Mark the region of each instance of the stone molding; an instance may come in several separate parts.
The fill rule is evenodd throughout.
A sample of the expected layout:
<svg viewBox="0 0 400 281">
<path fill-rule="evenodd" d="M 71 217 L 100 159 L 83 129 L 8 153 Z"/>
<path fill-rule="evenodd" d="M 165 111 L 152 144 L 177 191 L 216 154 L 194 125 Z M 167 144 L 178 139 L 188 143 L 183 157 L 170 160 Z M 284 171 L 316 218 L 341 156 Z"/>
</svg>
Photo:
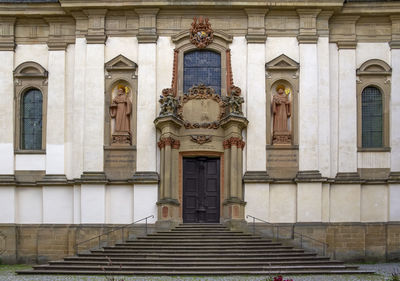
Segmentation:
<svg viewBox="0 0 400 281">
<path fill-rule="evenodd" d="M 133 176 L 132 182 L 138 184 L 158 184 L 159 180 L 159 175 L 157 172 L 145 171 L 136 171 Z"/>
<path fill-rule="evenodd" d="M 87 44 L 104 44 L 106 40 L 107 37 L 105 31 L 105 25 L 106 15 L 108 11 L 107 9 L 89 9 L 84 11 L 88 18 L 88 32 L 86 36 L 86 40 Z"/>
<path fill-rule="evenodd" d="M 243 182 L 246 183 L 268 183 L 272 182 L 272 180 L 269 175 L 267 171 L 246 171 L 243 177 Z"/>
<path fill-rule="evenodd" d="M 107 181 L 106 176 L 104 172 L 86 172 L 84 171 L 80 178 L 81 183 L 106 183 Z"/>
<path fill-rule="evenodd" d="M 245 8 L 245 11 L 248 17 L 247 30 L 246 38 L 248 43 L 265 43 L 267 37 L 265 29 L 265 17 L 269 10 L 268 9 L 264 9 L 256 8 L 258 9 L 250 8 Z"/>
<path fill-rule="evenodd" d="M 242 149 L 245 147 L 245 143 L 241 138 L 237 137 L 232 137 L 223 141 L 223 145 L 224 149 L 229 149 L 233 146 L 237 146 L 235 147 Z"/>
<path fill-rule="evenodd" d="M 348 173 L 344 172 L 340 172 L 339 174 L 338 172 L 335 178 L 335 183 L 354 184 L 359 184 L 363 182 L 363 180 L 361 180 L 360 175 L 356 172 L 350 172 Z"/>
<path fill-rule="evenodd" d="M 310 170 L 306 171 L 298 171 L 298 172 L 295 179 L 293 180 L 296 182 L 326 182 L 327 180 L 327 178 L 323 178 L 321 174 L 318 170 Z"/>
<path fill-rule="evenodd" d="M 135 9 L 135 14 L 136 12 L 139 16 L 139 31 L 137 37 L 139 43 L 156 43 L 158 38 L 157 31 L 157 20 L 156 18 L 159 11 L 159 9 L 157 8 L 138 8 L 140 9 Z"/>
<path fill-rule="evenodd" d="M 321 11 L 321 9 L 297 9 L 296 11 L 299 16 L 299 20 L 300 24 L 299 29 L 299 33 L 298 37 L 299 43 L 308 44 L 312 43 L 316 43 L 318 39 L 317 28 L 317 17 L 318 15 Z"/>
<path fill-rule="evenodd" d="M 0 51 L 14 51 L 15 47 L 15 27 L 16 17 L 1 17 L 0 20 Z"/>
<path fill-rule="evenodd" d="M 180 141 L 174 138 L 170 137 L 165 137 L 167 138 L 161 138 L 159 142 L 158 143 L 158 147 L 161 149 L 166 147 L 167 146 L 171 146 L 172 149 L 179 149 L 180 145 Z"/>
<path fill-rule="evenodd" d="M 69 26 L 73 26 L 76 24 L 71 17 L 45 17 L 44 19 L 49 25 L 49 32 L 47 44 L 49 49 L 49 51 L 66 50 L 68 43 L 75 43 L 75 34 L 65 35 L 63 34 L 68 27 Z"/>
<path fill-rule="evenodd" d="M 355 50 L 357 46 L 357 41 L 338 41 L 337 44 L 337 46 L 339 50 L 342 49 L 353 49 Z"/>
</svg>

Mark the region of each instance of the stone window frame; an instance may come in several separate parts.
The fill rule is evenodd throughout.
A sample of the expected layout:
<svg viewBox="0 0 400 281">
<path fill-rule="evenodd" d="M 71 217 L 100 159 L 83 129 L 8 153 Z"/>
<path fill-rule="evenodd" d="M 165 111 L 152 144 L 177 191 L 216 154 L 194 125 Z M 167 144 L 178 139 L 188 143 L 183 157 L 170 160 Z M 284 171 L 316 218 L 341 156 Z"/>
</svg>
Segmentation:
<svg viewBox="0 0 400 281">
<path fill-rule="evenodd" d="M 108 148 L 111 144 L 112 135 L 111 128 L 111 117 L 109 113 L 109 108 L 112 101 L 112 91 L 119 83 L 129 85 L 132 91 L 131 95 L 132 109 L 131 119 L 132 147 L 136 147 L 137 125 L 137 99 L 138 93 L 137 64 L 121 54 L 105 63 L 105 102 L 104 131 L 104 146 Z"/>
<path fill-rule="evenodd" d="M 370 59 L 362 64 L 356 71 L 357 79 L 357 147 L 359 152 L 379 152 L 390 151 L 390 125 L 389 121 L 390 117 L 390 104 L 391 82 L 391 76 L 392 68 L 385 62 L 378 59 Z M 383 147 L 374 147 L 370 148 L 362 147 L 362 93 L 366 87 L 374 87 L 378 89 L 382 95 L 383 115 Z"/>
<path fill-rule="evenodd" d="M 267 147 L 276 147 L 272 145 L 272 123 L 271 98 L 273 93 L 271 93 L 278 84 L 282 84 L 291 88 L 292 92 L 292 114 L 290 122 L 292 137 L 291 147 L 297 147 L 299 143 L 298 136 L 298 120 L 299 86 L 299 76 L 300 64 L 283 53 L 265 64 L 266 76 L 266 121 Z"/>
<path fill-rule="evenodd" d="M 16 67 L 13 73 L 14 79 L 14 106 L 15 110 L 14 139 L 14 150 L 15 154 L 44 154 L 46 150 L 47 107 L 48 93 L 48 72 L 44 67 L 37 63 L 32 61 L 22 63 Z M 36 89 L 40 91 L 42 95 L 42 148 L 38 150 L 26 150 L 21 148 L 21 140 L 22 136 L 21 119 L 22 110 L 21 105 L 24 94 L 32 89 Z"/>
<path fill-rule="evenodd" d="M 229 45 L 232 41 L 232 36 L 221 31 L 214 31 L 214 35 L 213 42 L 205 48 L 199 48 L 190 42 L 189 31 L 183 31 L 172 37 L 172 41 L 175 45 L 175 52 L 178 52 L 176 57 L 177 61 L 177 66 L 176 75 L 175 79 L 177 79 L 177 96 L 183 96 L 183 79 L 184 59 L 184 55 L 187 53 L 198 50 L 208 50 L 216 52 L 220 54 L 221 58 L 221 96 L 227 96 L 227 71 L 228 67 L 227 58 L 227 51 L 230 50 Z"/>
</svg>

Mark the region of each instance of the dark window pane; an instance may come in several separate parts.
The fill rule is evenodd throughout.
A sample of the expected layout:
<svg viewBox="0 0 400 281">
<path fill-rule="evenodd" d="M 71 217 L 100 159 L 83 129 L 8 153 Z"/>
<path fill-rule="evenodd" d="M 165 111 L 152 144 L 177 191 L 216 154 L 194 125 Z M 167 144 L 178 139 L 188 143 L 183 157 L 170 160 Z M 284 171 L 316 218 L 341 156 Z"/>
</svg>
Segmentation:
<svg viewBox="0 0 400 281">
<path fill-rule="evenodd" d="M 221 94 L 221 59 L 220 54 L 210 51 L 194 51 L 189 53 L 185 54 L 184 59 L 184 76 L 183 80 L 184 88 L 184 93 L 187 93 L 189 88 L 195 85 L 199 85 L 201 83 L 207 86 L 213 87 L 217 94 Z"/>
<path fill-rule="evenodd" d="M 362 147 L 370 148 L 383 146 L 383 109 L 382 96 L 380 92 L 377 88 L 373 87 L 368 87 L 363 90 L 362 95 Z"/>
<path fill-rule="evenodd" d="M 38 150 L 42 149 L 42 104 L 43 104 L 41 91 L 34 89 L 30 90 L 24 94 L 22 99 L 21 114 L 21 148 L 28 150 Z"/>
</svg>

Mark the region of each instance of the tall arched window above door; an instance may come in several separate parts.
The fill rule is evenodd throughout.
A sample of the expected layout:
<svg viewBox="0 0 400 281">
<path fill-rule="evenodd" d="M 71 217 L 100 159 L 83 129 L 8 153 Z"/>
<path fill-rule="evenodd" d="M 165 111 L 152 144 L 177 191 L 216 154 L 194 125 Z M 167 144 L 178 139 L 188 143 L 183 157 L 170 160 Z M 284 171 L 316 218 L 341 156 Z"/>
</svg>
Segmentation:
<svg viewBox="0 0 400 281">
<path fill-rule="evenodd" d="M 185 94 L 187 93 L 189 88 L 195 85 L 203 84 L 209 86 L 213 88 L 217 94 L 221 94 L 221 55 L 217 52 L 206 50 L 196 50 L 184 54 L 183 88 Z"/>
<path fill-rule="evenodd" d="M 21 111 L 21 150 L 42 150 L 42 130 L 43 96 L 41 92 L 37 89 L 30 89 L 24 94 L 22 98 Z"/>
</svg>

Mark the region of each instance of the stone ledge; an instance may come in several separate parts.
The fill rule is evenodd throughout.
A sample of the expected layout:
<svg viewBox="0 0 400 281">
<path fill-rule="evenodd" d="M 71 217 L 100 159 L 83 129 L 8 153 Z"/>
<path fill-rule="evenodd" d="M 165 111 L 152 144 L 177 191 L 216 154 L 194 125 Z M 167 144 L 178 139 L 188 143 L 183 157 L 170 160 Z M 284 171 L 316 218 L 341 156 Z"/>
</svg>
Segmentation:
<svg viewBox="0 0 400 281">
<path fill-rule="evenodd" d="M 338 172 L 335 178 L 335 183 L 354 184 L 359 184 L 365 182 L 365 180 L 362 180 L 360 177 L 359 173 L 355 172 Z"/>
<path fill-rule="evenodd" d="M 243 177 L 243 182 L 246 183 L 269 183 L 273 181 L 269 176 L 267 171 L 246 171 Z"/>
<path fill-rule="evenodd" d="M 317 44 L 319 35 L 316 34 L 314 35 L 298 35 L 297 38 L 299 44 Z"/>
<path fill-rule="evenodd" d="M 322 177 L 321 173 L 317 170 L 307 170 L 305 171 L 298 171 L 298 172 L 295 179 L 293 180 L 296 182 L 326 182 L 328 178 Z"/>
<path fill-rule="evenodd" d="M 158 184 L 159 182 L 159 176 L 157 172 L 143 171 L 136 171 L 132 178 L 131 182 L 135 183 L 152 184 Z"/>
<path fill-rule="evenodd" d="M 231 197 L 229 198 L 225 200 L 224 199 L 223 205 L 237 204 L 245 206 L 248 203 L 244 201 L 243 200 L 236 197 Z"/>
<path fill-rule="evenodd" d="M 107 181 L 106 177 L 104 172 L 83 172 L 83 174 L 82 174 L 79 182 L 82 183 L 106 183 Z"/>
<path fill-rule="evenodd" d="M 247 41 L 247 43 L 259 43 L 263 44 L 265 43 L 267 39 L 267 35 L 263 34 L 247 34 L 245 37 Z"/>
<path fill-rule="evenodd" d="M 165 198 L 161 199 L 156 203 L 158 206 L 166 204 L 164 205 L 172 205 L 179 206 L 181 205 L 177 199 L 169 198 Z"/>
<path fill-rule="evenodd" d="M 68 184 L 68 181 L 65 175 L 63 174 L 46 174 L 41 180 L 37 181 L 37 184 L 42 185 L 64 185 Z"/>
</svg>

